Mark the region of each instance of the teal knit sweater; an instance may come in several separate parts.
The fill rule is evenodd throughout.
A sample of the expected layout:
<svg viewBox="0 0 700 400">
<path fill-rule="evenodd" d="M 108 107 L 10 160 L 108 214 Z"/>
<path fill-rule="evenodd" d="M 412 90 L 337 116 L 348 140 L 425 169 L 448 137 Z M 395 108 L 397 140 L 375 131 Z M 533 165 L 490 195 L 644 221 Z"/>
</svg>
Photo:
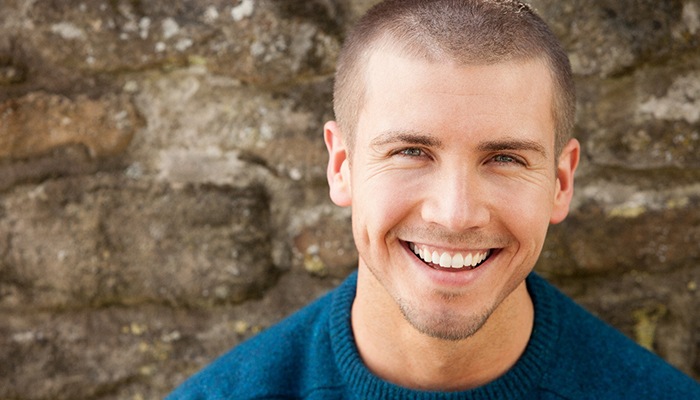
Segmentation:
<svg viewBox="0 0 700 400">
<path fill-rule="evenodd" d="M 356 277 L 354 273 L 338 288 L 280 323 L 235 348 L 192 377 L 169 396 L 167 400 L 222 399 L 250 400 L 255 399 L 435 399 L 636 399 L 700 399 L 700 384 L 633 342 L 578 306 L 536 274 L 528 276 L 527 285 L 535 306 L 534 330 L 526 350 L 514 367 L 503 376 L 484 386 L 463 392 L 431 392 L 411 390 L 389 383 L 372 374 L 364 365 L 356 348 L 350 323 L 350 312 L 356 286 Z"/>
</svg>

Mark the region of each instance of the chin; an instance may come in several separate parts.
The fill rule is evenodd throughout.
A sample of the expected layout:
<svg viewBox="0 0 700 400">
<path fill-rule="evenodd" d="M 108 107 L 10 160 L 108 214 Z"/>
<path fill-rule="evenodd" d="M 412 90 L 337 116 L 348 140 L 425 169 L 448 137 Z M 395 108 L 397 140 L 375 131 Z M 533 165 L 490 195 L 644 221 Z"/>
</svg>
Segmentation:
<svg viewBox="0 0 700 400">
<path fill-rule="evenodd" d="M 492 312 L 488 310 L 480 312 L 475 311 L 466 315 L 464 309 L 460 307 L 458 312 L 448 308 L 443 305 L 441 310 L 426 310 L 424 305 L 417 307 L 406 302 L 399 301 L 399 307 L 406 321 L 419 332 L 430 337 L 443 340 L 454 341 L 458 341 L 470 338 L 481 329 L 488 319 Z"/>
</svg>

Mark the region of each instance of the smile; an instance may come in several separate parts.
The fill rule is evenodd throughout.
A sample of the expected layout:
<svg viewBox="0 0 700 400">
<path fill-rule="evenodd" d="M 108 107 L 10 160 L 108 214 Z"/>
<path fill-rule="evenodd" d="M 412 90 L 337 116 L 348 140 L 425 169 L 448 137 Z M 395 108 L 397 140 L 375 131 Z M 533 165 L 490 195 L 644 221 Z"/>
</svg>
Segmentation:
<svg viewBox="0 0 700 400">
<path fill-rule="evenodd" d="M 432 267 L 438 267 L 456 269 L 475 269 L 488 259 L 492 252 L 491 250 L 478 251 L 474 252 L 458 252 L 454 253 L 430 249 L 428 246 L 418 245 L 408 242 L 408 246 L 416 256 Z"/>
</svg>

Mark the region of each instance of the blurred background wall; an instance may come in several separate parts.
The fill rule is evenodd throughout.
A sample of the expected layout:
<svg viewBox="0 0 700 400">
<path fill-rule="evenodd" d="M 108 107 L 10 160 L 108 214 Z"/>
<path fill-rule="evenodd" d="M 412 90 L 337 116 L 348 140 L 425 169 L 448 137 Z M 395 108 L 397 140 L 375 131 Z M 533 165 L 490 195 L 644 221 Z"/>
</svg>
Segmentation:
<svg viewBox="0 0 700 400">
<path fill-rule="evenodd" d="M 337 285 L 357 265 L 347 211 L 333 206 L 327 198 L 322 123 L 332 118 L 331 91 L 334 62 L 347 28 L 375 0 L 98 0 L 94 1 L 0 0 L 0 399 L 157 399 L 222 352 Z M 700 374 L 700 0 L 557 0 L 532 2 L 568 48 L 579 86 L 578 132 L 584 151 L 571 218 L 552 228 L 538 270 L 580 303 L 698 380 Z"/>
</svg>

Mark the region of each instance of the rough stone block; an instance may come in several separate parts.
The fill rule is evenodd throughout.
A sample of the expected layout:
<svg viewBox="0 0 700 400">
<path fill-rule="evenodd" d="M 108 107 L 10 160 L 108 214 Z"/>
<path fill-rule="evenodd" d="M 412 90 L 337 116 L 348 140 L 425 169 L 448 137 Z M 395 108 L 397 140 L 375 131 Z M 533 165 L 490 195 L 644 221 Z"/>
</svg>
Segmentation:
<svg viewBox="0 0 700 400">
<path fill-rule="evenodd" d="M 645 271 L 668 271 L 676 268 L 689 267 L 700 263 L 700 190 L 697 184 L 665 190 L 640 190 L 639 187 L 607 184 L 599 185 L 591 184 L 580 188 L 571 214 L 565 222 L 551 228 L 539 266 L 543 270 L 556 275 L 569 275 L 599 273 L 617 273 L 634 270 Z"/>
<path fill-rule="evenodd" d="M 79 96 L 74 101 L 65 97 L 43 93 L 31 93 L 21 98 L 0 103 L 0 159 L 21 159 L 42 156 L 57 148 L 72 144 L 84 146 L 92 158 L 104 157 L 121 153 L 127 148 L 140 122 L 133 106 L 127 97 L 110 95 L 99 99 L 91 99 L 86 96 Z"/>
<path fill-rule="evenodd" d="M 190 69 L 158 77 L 154 79 L 134 83 L 140 90 L 135 102 L 149 129 L 149 134 L 135 138 L 135 143 L 130 154 L 146 166 L 153 163 L 155 149 L 160 160 L 150 167 L 155 175 L 163 174 L 167 180 L 170 161 L 175 157 L 190 156 L 208 160 L 212 163 L 229 165 L 233 174 L 250 174 L 234 165 L 237 159 L 243 161 L 258 175 L 264 175 L 266 169 L 268 175 L 304 182 L 325 182 L 326 151 L 322 139 L 323 120 L 330 118 L 331 97 L 330 80 L 295 87 L 292 95 L 251 88 L 230 79 L 213 77 L 200 69 Z M 216 179 L 214 174 L 208 179 Z"/>
<path fill-rule="evenodd" d="M 569 52 L 573 69 L 577 75 L 608 77 L 622 74 L 642 63 L 655 63 L 672 57 L 675 53 L 697 48 L 700 43 L 697 33 L 700 26 L 700 6 L 695 0 L 658 2 L 653 0 L 609 0 L 594 2 L 583 0 L 560 2 L 552 2 L 533 0 L 532 3 L 551 26 Z"/>
<path fill-rule="evenodd" d="M 339 40 L 335 33 L 320 29 L 319 24 L 327 28 L 334 25 L 335 6 L 327 2 L 306 2 L 315 6 L 291 7 L 282 2 L 245 0 L 237 4 L 226 1 L 159 1 L 138 3 L 127 1 L 106 1 L 84 2 L 77 6 L 69 2 L 15 6 L 14 15 L 20 20 L 13 35 L 22 39 L 23 45 L 36 58 L 62 69 L 71 76 L 71 70 L 93 73 L 143 70 L 157 65 L 170 67 L 194 64 L 205 65 L 213 72 L 262 85 L 284 85 L 299 76 L 312 76 L 331 73 L 339 46 Z"/>
<path fill-rule="evenodd" d="M 295 222 L 297 233 L 294 238 L 294 253 L 296 261 L 310 274 L 323 277 L 328 275 L 338 278 L 345 277 L 357 267 L 357 253 L 352 235 L 349 209 L 342 210 L 334 207 L 323 206 L 296 216 Z"/>
<path fill-rule="evenodd" d="M 253 335 L 329 290 L 337 281 L 321 282 L 305 273 L 290 273 L 282 277 L 279 285 L 267 292 L 263 298 L 238 305 L 221 305 L 210 308 L 178 308 L 149 305 L 137 307 L 125 307 L 113 305 L 107 307 L 32 313 L 28 315 L 19 310 L 0 310 L 0 359 L 11 361 L 0 364 L 0 398 L 73 400 L 78 398 L 121 399 L 141 398 L 150 399 L 162 398 L 178 384 L 241 341 Z"/>
<path fill-rule="evenodd" d="M 82 307 L 86 305 L 161 303 L 195 306 L 239 302 L 259 295 L 274 277 L 269 232 L 269 205 L 265 191 L 257 187 L 232 188 L 210 187 L 185 187 L 177 191 L 163 185 L 148 187 L 125 180 L 106 176 L 101 178 L 70 178 L 48 182 L 29 191 L 20 190 L 2 204 L 4 212 L 0 224 L 8 234 L 8 246 L 1 263 L 0 285 L 6 287 L 0 300 L 1 307 L 18 307 L 34 309 Z"/>
<path fill-rule="evenodd" d="M 689 65 L 664 66 L 657 68 L 640 69 L 633 75 L 604 83 L 589 81 L 582 87 L 579 132 L 590 161 L 596 165 L 617 167 L 633 170 L 649 170 L 657 168 L 700 168 L 700 74 L 696 71 L 700 64 L 691 61 Z"/>
</svg>

